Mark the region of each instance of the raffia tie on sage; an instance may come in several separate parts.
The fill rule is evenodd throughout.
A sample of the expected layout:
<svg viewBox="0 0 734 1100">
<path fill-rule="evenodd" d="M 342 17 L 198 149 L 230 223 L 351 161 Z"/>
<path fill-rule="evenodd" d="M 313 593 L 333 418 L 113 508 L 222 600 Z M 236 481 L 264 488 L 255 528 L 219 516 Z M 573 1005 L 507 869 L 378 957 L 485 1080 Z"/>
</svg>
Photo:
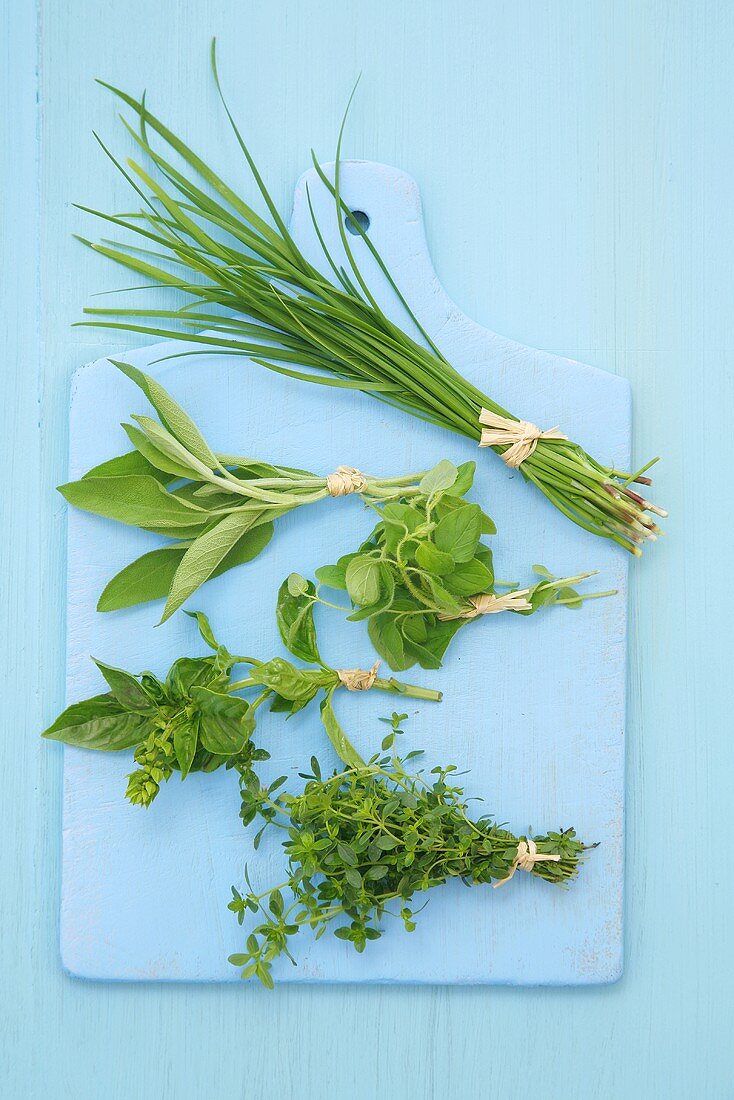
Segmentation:
<svg viewBox="0 0 734 1100">
<path fill-rule="evenodd" d="M 482 407 L 478 422 L 483 426 L 479 447 L 507 446 L 500 456 L 508 467 L 516 469 L 534 453 L 539 440 L 556 441 L 568 441 L 568 437 L 559 430 L 558 426 L 543 431 L 534 423 L 524 420 L 516 420 L 496 414 Z"/>
<path fill-rule="evenodd" d="M 537 863 L 542 862 L 559 862 L 561 857 L 556 853 L 546 853 L 538 852 L 536 844 L 532 838 L 519 840 L 516 855 L 508 875 L 504 878 L 493 883 L 493 889 L 501 886 L 510 881 L 518 869 L 529 873 L 533 872 Z"/>
<path fill-rule="evenodd" d="M 347 465 L 340 465 L 333 473 L 328 475 L 326 479 L 329 495 L 333 497 L 339 497 L 351 494 L 364 492 L 367 486 L 367 479 L 363 473 L 357 469 Z"/>
</svg>

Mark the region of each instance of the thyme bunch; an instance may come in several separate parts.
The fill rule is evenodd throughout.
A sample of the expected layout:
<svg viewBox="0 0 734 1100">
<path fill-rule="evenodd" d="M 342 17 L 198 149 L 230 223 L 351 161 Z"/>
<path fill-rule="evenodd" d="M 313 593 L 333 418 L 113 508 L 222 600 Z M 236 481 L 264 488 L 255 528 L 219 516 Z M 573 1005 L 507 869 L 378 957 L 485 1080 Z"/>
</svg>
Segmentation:
<svg viewBox="0 0 734 1100">
<path fill-rule="evenodd" d="M 531 837 L 518 837 L 486 815 L 475 819 L 469 815 L 463 788 L 455 783 L 455 765 L 414 772 L 405 766 L 421 753 L 411 751 L 404 759 L 397 755 L 377 755 L 365 766 L 343 770 L 323 779 L 317 758 L 313 758 L 303 791 L 295 795 L 279 788 L 279 780 L 268 788 L 261 787 L 252 773 L 241 777 L 242 817 L 246 824 L 258 817 L 264 822 L 255 840 L 256 846 L 266 829 L 279 829 L 287 865 L 282 881 L 262 892 L 255 889 L 245 868 L 246 892 L 233 887 L 229 907 L 242 925 L 246 917 L 256 921 L 247 937 L 245 951 L 230 956 L 230 962 L 241 969 L 242 979 L 257 977 L 268 989 L 273 987 L 272 964 L 283 953 L 296 965 L 290 944 L 301 930 L 312 930 L 317 939 L 332 927 L 335 936 L 352 944 L 359 953 L 383 934 L 382 920 L 388 914 L 399 918 L 408 933 L 416 928 L 415 896 L 457 877 L 470 886 L 502 883 L 515 872 L 520 844 L 531 842 L 540 859 L 531 866 L 532 875 L 559 886 L 574 878 L 587 847 L 578 840 L 573 828 Z"/>
</svg>

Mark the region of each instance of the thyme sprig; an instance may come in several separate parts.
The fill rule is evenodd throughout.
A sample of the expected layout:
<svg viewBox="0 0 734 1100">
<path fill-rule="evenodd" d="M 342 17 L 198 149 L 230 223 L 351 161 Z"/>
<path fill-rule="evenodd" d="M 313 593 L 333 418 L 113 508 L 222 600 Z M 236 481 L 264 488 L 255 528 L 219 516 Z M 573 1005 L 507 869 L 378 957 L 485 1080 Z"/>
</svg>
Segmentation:
<svg viewBox="0 0 734 1100">
<path fill-rule="evenodd" d="M 304 615 L 301 629 L 292 633 L 292 648 L 319 667 L 301 668 L 279 656 L 266 661 L 232 654 L 216 640 L 205 614 L 186 612 L 196 619 L 202 639 L 213 651 L 211 656 L 178 658 L 163 681 L 150 672 L 135 674 L 95 661 L 110 691 L 67 707 L 42 736 L 80 747 L 104 751 L 134 750 L 134 758 L 139 767 L 129 775 L 126 797 L 133 803 L 147 808 L 176 770 L 184 780 L 192 771 L 211 772 L 223 766 L 251 777 L 253 764 L 268 758 L 268 753 L 253 743 L 259 708 L 267 701 L 271 710 L 291 716 L 320 696 L 320 717 L 327 735 L 340 759 L 349 766 L 364 767 L 364 760 L 345 733 L 336 716 L 332 698 L 343 682 L 338 671 L 324 663 L 318 652 L 312 619 Z M 441 692 L 372 675 L 372 689 L 422 700 L 441 701 Z M 248 676 L 237 680 L 232 678 L 235 666 L 242 664 L 249 666 Z M 247 701 L 237 693 L 256 690 L 255 700 Z"/>
<path fill-rule="evenodd" d="M 470 885 L 498 884 L 513 874 L 521 841 L 532 839 L 538 853 L 554 858 L 533 863 L 531 874 L 553 884 L 563 884 L 575 876 L 587 846 L 578 841 L 573 828 L 528 838 L 518 837 L 486 815 L 475 819 L 469 816 L 463 788 L 455 784 L 455 765 L 414 772 L 405 766 L 421 753 L 411 752 L 405 756 L 374 756 L 365 767 L 346 769 L 324 779 L 316 757 L 300 795 L 279 789 L 277 783 L 263 789 L 251 775 L 241 778 L 242 818 L 246 824 L 258 817 L 264 822 L 256 838 L 257 845 L 266 829 L 280 829 L 287 870 L 282 881 L 262 892 L 255 890 L 245 868 L 246 892 L 233 887 L 229 907 L 242 925 L 247 917 L 258 920 L 246 938 L 246 950 L 229 957 L 244 979 L 256 977 L 268 988 L 273 988 L 272 964 L 283 953 L 295 964 L 289 945 L 301 930 L 311 930 L 318 939 L 331 926 L 336 937 L 350 943 L 359 952 L 383 934 L 382 919 L 388 914 L 399 918 L 408 933 L 416 928 L 414 897 L 455 877 Z"/>
<path fill-rule="evenodd" d="M 166 620 L 208 580 L 233 567 L 251 561 L 265 549 L 273 534 L 275 520 L 299 507 L 314 504 L 332 496 L 331 479 L 302 470 L 214 452 L 193 421 L 156 380 L 126 363 L 114 364 L 142 390 L 159 416 L 158 421 L 146 416 L 132 416 L 133 423 L 122 424 L 135 449 L 89 470 L 81 479 L 58 487 L 67 502 L 81 509 L 164 536 L 174 541 L 143 554 L 113 577 L 100 595 L 97 610 L 111 611 L 162 598 L 166 600 L 161 622 Z M 418 493 L 423 473 L 379 479 L 352 470 L 361 498 L 368 503 L 381 503 Z"/>
<path fill-rule="evenodd" d="M 444 460 L 424 477 L 416 494 L 375 507 L 380 520 L 358 549 L 315 571 L 318 585 L 291 576 L 280 589 L 278 604 L 296 601 L 304 616 L 316 602 L 339 607 L 320 595 L 323 587 L 347 592 L 351 602 L 350 621 L 367 620 L 370 639 L 379 655 L 397 672 L 417 664 L 430 669 L 439 668 L 448 647 L 457 631 L 484 613 L 506 610 L 525 617 L 551 605 L 577 609 L 587 600 L 613 595 L 613 591 L 580 594 L 573 586 L 595 575 L 591 571 L 564 578 L 555 577 L 542 565 L 532 566 L 538 579 L 523 589 L 495 580 L 492 551 L 481 538 L 496 531 L 493 521 L 478 505 L 464 499 L 472 484 L 475 467 L 473 462 L 456 467 Z"/>
<path fill-rule="evenodd" d="M 483 409 L 514 422 L 520 421 L 455 370 L 416 318 L 373 243 L 341 198 L 340 159 L 346 113 L 339 135 L 332 181 L 312 153 L 315 170 L 334 200 L 334 212 L 346 261 L 345 267 L 329 252 L 308 195 L 309 208 L 328 274 L 308 262 L 296 244 L 265 185 L 221 92 L 212 42 L 212 65 L 215 82 L 236 140 L 270 215 L 262 218 L 140 100 L 101 81 L 131 111 L 138 125 L 124 124 L 149 166 L 144 167 L 129 157 L 124 166 L 102 146 L 141 200 L 140 209 L 128 214 L 108 214 L 85 207 L 80 208 L 131 235 L 131 240 L 83 243 L 144 279 L 139 291 L 161 283 L 184 297 L 179 310 L 136 306 L 87 308 L 88 325 L 189 341 L 203 352 L 213 347 L 242 356 L 287 377 L 340 389 L 357 389 L 417 417 L 479 442 L 482 435 L 480 416 Z M 562 513 L 585 530 L 612 540 L 639 557 L 642 544 L 660 534 L 655 517 L 668 514 L 631 488 L 633 482 L 649 486 L 648 463 L 636 472 L 621 471 L 596 460 L 578 444 L 564 439 L 540 439 L 519 470 Z M 346 232 L 347 225 L 359 238 L 381 270 L 416 331 L 416 340 L 386 316 L 363 276 Z M 510 448 L 497 443 L 492 449 L 501 455 Z"/>
</svg>

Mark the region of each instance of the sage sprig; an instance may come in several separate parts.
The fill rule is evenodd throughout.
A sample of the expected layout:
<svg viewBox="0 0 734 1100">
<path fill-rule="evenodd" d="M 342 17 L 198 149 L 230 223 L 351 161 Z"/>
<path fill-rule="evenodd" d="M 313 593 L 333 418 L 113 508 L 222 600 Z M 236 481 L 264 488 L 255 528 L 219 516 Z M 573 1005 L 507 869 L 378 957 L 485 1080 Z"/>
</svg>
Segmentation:
<svg viewBox="0 0 734 1100">
<path fill-rule="evenodd" d="M 350 467 L 341 467 L 326 478 L 303 470 L 269 464 L 257 460 L 214 452 L 190 417 L 155 379 L 122 362 L 114 364 L 143 390 L 160 420 L 138 415 L 122 426 L 136 449 L 93 468 L 79 480 L 58 486 L 65 499 L 75 507 L 170 538 L 172 542 L 147 552 L 115 574 L 100 595 L 97 610 L 111 611 L 165 597 L 166 601 L 161 621 L 165 621 L 209 579 L 255 558 L 266 548 L 273 534 L 275 520 L 299 507 L 357 491 L 365 502 L 383 502 L 418 493 L 423 473 L 384 479 L 365 475 Z"/>
<path fill-rule="evenodd" d="M 642 544 L 660 533 L 654 517 L 668 514 L 631 488 L 632 483 L 651 484 L 645 472 L 653 463 L 629 473 L 601 463 L 558 431 L 545 432 L 513 415 L 462 376 L 450 363 L 414 315 L 371 240 L 340 196 L 340 160 L 344 121 L 339 134 L 333 182 L 312 155 L 318 177 L 334 198 L 334 211 L 347 266 L 332 257 L 308 200 L 328 276 L 306 260 L 284 223 L 227 106 L 220 87 L 212 44 L 214 78 L 236 140 L 265 202 L 270 218 L 260 216 L 140 100 L 101 81 L 136 117 L 138 127 L 122 121 L 149 165 L 145 168 L 129 157 L 124 166 L 108 153 L 142 202 L 139 211 L 110 215 L 87 207 L 80 208 L 131 235 L 128 241 L 83 242 L 143 278 L 142 290 L 161 283 L 185 297 L 181 309 L 147 308 L 143 305 L 89 308 L 86 324 L 190 341 L 204 351 L 212 347 L 246 357 L 284 376 L 340 389 L 357 389 L 417 417 L 486 445 L 504 457 L 556 507 L 574 523 L 639 555 Z M 363 241 L 418 333 L 415 340 L 385 315 L 361 272 L 346 232 L 346 226 Z"/>
<path fill-rule="evenodd" d="M 271 710 L 291 716 L 320 695 L 320 717 L 327 735 L 340 759 L 349 766 L 363 767 L 364 761 L 338 722 L 333 705 L 333 695 L 357 670 L 337 670 L 327 665 L 319 654 L 310 606 L 296 623 L 284 606 L 282 622 L 288 621 L 291 652 L 319 667 L 301 668 L 279 656 L 266 661 L 231 654 L 215 637 L 206 616 L 202 612 L 190 613 L 197 622 L 201 636 L 214 653 L 203 657 L 183 657 L 176 660 L 163 681 L 149 671 L 138 675 L 95 661 L 110 691 L 68 706 L 42 735 L 46 738 L 97 751 L 133 750 L 138 768 L 129 775 L 126 796 L 133 804 L 148 807 L 176 770 L 184 780 L 192 771 L 211 772 L 222 766 L 250 775 L 252 764 L 269 756 L 252 742 L 259 708 L 267 701 Z M 373 670 L 366 674 L 370 688 L 411 698 L 441 701 L 441 692 L 380 677 Z M 240 664 L 250 666 L 247 677 L 234 681 L 233 669 Z M 246 701 L 238 693 L 253 689 L 258 693 L 253 701 Z"/>
<path fill-rule="evenodd" d="M 242 925 L 247 916 L 256 921 L 246 939 L 246 950 L 229 956 L 245 980 L 256 976 L 268 989 L 273 987 L 272 964 L 283 953 L 295 964 L 289 945 L 302 929 L 313 931 L 317 939 L 331 927 L 336 937 L 350 943 L 359 952 L 383 934 L 382 919 L 387 913 L 399 918 L 408 933 L 416 928 L 414 896 L 457 877 L 467 885 L 503 884 L 521 867 L 549 883 L 563 885 L 575 876 L 587 847 L 577 839 L 573 828 L 525 838 L 516 836 L 488 815 L 474 819 L 469 815 L 463 788 L 455 784 L 455 765 L 414 773 L 406 766 L 421 753 L 413 752 L 405 756 L 378 754 L 361 768 L 347 768 L 324 779 L 317 759 L 313 757 L 303 792 L 294 795 L 276 784 L 266 789 L 249 776 L 242 778 L 242 817 L 246 824 L 258 817 L 263 821 L 256 844 L 268 828 L 280 829 L 287 866 L 284 879 L 262 891 L 255 889 L 245 868 L 246 892 L 233 887 L 229 907 Z"/>
<path fill-rule="evenodd" d="M 289 578 L 279 591 L 279 605 L 295 601 L 303 613 L 316 602 L 336 606 L 321 596 L 322 587 L 346 591 L 351 601 L 350 621 L 367 620 L 370 639 L 379 655 L 397 672 L 417 664 L 432 670 L 440 667 L 450 641 L 462 627 L 480 616 L 506 610 L 526 617 L 548 606 L 579 607 L 587 600 L 615 594 L 611 591 L 580 594 L 572 586 L 594 575 L 592 571 L 558 579 L 540 564 L 533 567 L 538 580 L 524 588 L 495 581 L 492 550 L 482 542 L 482 535 L 495 533 L 495 524 L 479 505 L 464 499 L 473 482 L 475 462 L 456 466 L 445 460 L 423 478 L 417 494 L 376 507 L 380 519 L 368 538 L 354 552 L 341 556 L 336 563 L 316 569 L 318 588 L 304 578 Z"/>
</svg>

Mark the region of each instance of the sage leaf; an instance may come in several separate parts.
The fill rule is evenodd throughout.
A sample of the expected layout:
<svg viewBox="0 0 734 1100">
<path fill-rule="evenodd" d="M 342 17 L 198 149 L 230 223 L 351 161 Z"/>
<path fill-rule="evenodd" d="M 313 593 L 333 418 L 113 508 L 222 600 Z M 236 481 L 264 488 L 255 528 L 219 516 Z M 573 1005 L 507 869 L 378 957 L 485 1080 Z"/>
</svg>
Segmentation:
<svg viewBox="0 0 734 1100">
<path fill-rule="evenodd" d="M 111 360 L 116 367 L 139 386 L 158 414 L 163 424 L 183 446 L 210 469 L 217 469 L 218 461 L 193 421 L 156 380 L 129 364 L 119 361 Z"/>
<path fill-rule="evenodd" d="M 184 553 L 172 581 L 161 621 L 168 619 L 214 572 L 241 538 L 252 526 L 252 515 L 235 512 L 226 516 L 213 527 L 198 538 Z M 254 529 L 249 546 L 253 557 L 266 546 L 272 534 L 272 527 L 263 526 Z"/>
<path fill-rule="evenodd" d="M 169 474 L 176 478 L 190 478 L 195 471 L 190 464 L 176 459 L 155 445 L 142 430 L 132 425 L 123 422 L 122 426 L 128 437 L 142 457 L 146 459 L 147 463 L 158 471 Z"/>
<path fill-rule="evenodd" d="M 148 552 L 125 567 L 109 581 L 99 598 L 97 611 L 107 612 L 167 597 L 181 561 L 188 547 L 182 545 L 164 547 Z M 253 559 L 261 552 L 271 539 L 274 531 L 273 524 L 269 522 L 250 529 L 243 534 L 210 575 L 213 579 L 228 570 Z"/>
<path fill-rule="evenodd" d="M 74 704 L 65 709 L 53 723 L 41 734 L 44 738 L 60 741 L 70 745 L 101 751 L 118 751 L 132 748 L 139 742 L 149 728 L 150 720 L 145 715 L 123 710 L 112 694 L 103 694 Z"/>
<path fill-rule="evenodd" d="M 123 476 L 87 477 L 58 487 L 59 491 L 69 503 L 83 510 L 133 526 L 157 529 L 188 527 L 201 525 L 204 510 L 197 506 L 183 501 L 166 491 L 154 477 L 143 475 L 125 475 Z"/>
<path fill-rule="evenodd" d="M 150 475 L 165 485 L 173 479 L 171 475 L 154 466 L 138 451 L 134 450 L 99 464 L 88 471 L 83 478 L 135 475 Z"/>
</svg>

